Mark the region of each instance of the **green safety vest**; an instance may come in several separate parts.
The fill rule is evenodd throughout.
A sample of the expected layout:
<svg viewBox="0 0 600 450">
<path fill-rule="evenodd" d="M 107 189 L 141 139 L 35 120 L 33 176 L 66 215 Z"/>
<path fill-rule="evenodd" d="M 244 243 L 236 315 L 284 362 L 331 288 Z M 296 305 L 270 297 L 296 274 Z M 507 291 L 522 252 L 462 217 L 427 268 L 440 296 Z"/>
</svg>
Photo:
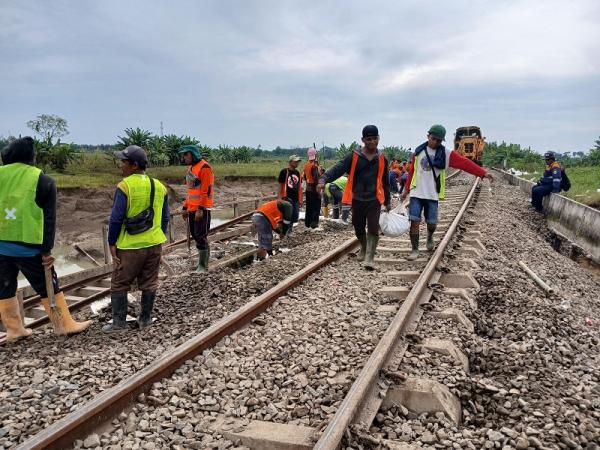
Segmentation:
<svg viewBox="0 0 600 450">
<path fill-rule="evenodd" d="M 21 163 L 13 163 L 0 167 L 0 240 L 39 245 L 43 244 L 44 224 L 44 217 L 43 210 L 35 203 L 38 181 L 42 171 L 35 167 Z"/>
<path fill-rule="evenodd" d="M 167 239 L 161 228 L 162 212 L 166 189 L 158 180 L 154 179 L 155 191 L 155 195 L 153 207 L 154 213 L 153 227 L 145 232 L 139 234 L 133 235 L 128 234 L 125 230 L 125 226 L 123 225 L 116 245 L 118 249 L 128 250 L 133 249 L 147 248 L 164 243 Z M 150 178 L 146 175 L 142 174 L 133 174 L 123 180 L 118 186 L 127 196 L 127 207 L 126 218 L 134 217 L 150 206 L 149 205 L 151 190 Z"/>
<path fill-rule="evenodd" d="M 418 154 L 415 160 L 413 174 L 410 187 L 411 192 L 417 185 L 417 175 L 419 171 L 421 160 L 428 157 L 423 153 L 427 151 L 425 148 L 419 155 Z M 445 199 L 445 191 L 446 169 L 439 169 L 435 168 L 436 172 L 440 178 L 441 189 L 437 197 L 441 200 Z M 427 174 L 427 176 L 431 176 L 433 178 L 433 174 Z"/>
<path fill-rule="evenodd" d="M 344 176 L 342 176 L 335 180 L 331 183 L 327 183 L 325 187 L 327 196 L 331 198 L 332 198 L 332 195 L 329 188 L 331 184 L 334 184 L 339 187 L 342 192 L 345 190 L 347 184 L 348 178 Z"/>
</svg>

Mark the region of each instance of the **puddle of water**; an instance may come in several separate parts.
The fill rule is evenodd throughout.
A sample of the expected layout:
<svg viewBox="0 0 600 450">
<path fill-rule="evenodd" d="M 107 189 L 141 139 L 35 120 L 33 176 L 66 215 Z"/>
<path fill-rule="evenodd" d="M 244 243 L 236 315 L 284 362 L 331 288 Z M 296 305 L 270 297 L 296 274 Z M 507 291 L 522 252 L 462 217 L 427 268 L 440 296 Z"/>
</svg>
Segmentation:
<svg viewBox="0 0 600 450">
<path fill-rule="evenodd" d="M 56 260 L 54 266 L 58 276 L 68 275 L 89 268 L 96 267 L 94 263 L 86 258 L 80 258 L 76 259 L 68 258 L 68 255 L 73 255 L 73 249 L 69 246 L 58 246 L 53 249 L 52 253 Z M 18 288 L 29 285 L 29 283 L 21 273 L 19 273 L 18 282 Z"/>
</svg>

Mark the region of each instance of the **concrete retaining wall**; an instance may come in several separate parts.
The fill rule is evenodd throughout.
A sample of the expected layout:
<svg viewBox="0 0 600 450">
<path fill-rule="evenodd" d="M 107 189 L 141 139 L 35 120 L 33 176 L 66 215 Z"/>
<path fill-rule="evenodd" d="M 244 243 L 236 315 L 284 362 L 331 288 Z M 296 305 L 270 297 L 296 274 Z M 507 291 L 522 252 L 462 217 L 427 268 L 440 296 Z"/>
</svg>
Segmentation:
<svg viewBox="0 0 600 450">
<path fill-rule="evenodd" d="M 595 263 L 600 263 L 600 211 L 563 196 L 555 194 L 551 194 L 544 199 L 544 208 L 549 228 L 556 233 L 563 236 L 570 241 L 583 249 Z M 522 179 L 503 171 L 495 170 L 498 175 L 509 184 L 517 186 L 530 197 L 532 187 L 535 183 Z"/>
</svg>

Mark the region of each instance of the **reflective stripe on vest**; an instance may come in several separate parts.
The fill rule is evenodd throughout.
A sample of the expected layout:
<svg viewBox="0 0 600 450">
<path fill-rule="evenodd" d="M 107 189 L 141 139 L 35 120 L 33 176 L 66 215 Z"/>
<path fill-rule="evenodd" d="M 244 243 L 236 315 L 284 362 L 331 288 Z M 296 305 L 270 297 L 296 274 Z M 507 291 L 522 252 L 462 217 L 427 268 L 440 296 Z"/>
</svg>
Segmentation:
<svg viewBox="0 0 600 450">
<path fill-rule="evenodd" d="M 187 196 L 187 209 L 190 211 L 196 211 L 200 207 L 208 208 L 212 207 L 214 203 L 213 194 L 214 175 L 210 166 L 205 159 L 203 159 L 194 165 L 189 167 L 186 174 Z M 202 193 L 200 172 L 206 167 L 211 171 L 211 179 L 210 184 L 207 188 L 206 194 Z"/>
<path fill-rule="evenodd" d="M 0 240 L 39 245 L 43 243 L 44 223 L 43 210 L 35 203 L 38 182 L 41 172 L 38 168 L 22 163 L 8 164 L 0 167 Z"/>
<path fill-rule="evenodd" d="M 166 242 L 166 237 L 161 228 L 163 203 L 165 198 L 166 189 L 159 180 L 154 179 L 155 191 L 155 195 L 153 207 L 154 211 L 154 218 L 152 228 L 142 233 L 134 235 L 127 234 L 123 225 L 116 245 L 118 249 L 134 249 L 147 248 Z M 126 217 L 133 217 L 149 207 L 151 188 L 150 179 L 147 175 L 139 174 L 133 174 L 123 180 L 125 187 L 127 198 L 127 208 Z"/>
<path fill-rule="evenodd" d="M 343 193 L 342 203 L 347 204 L 351 204 L 352 202 L 353 179 L 359 156 L 356 152 L 353 152 L 351 167 L 347 183 Z M 378 163 L 378 169 L 376 185 L 376 198 L 382 205 L 385 201 L 385 196 L 382 178 L 385 166 L 385 158 L 382 152 L 380 153 Z"/>
<path fill-rule="evenodd" d="M 419 173 L 421 165 L 421 159 L 426 157 L 423 153 L 428 150 L 424 149 L 419 155 L 418 154 L 415 160 L 413 174 L 410 187 L 411 192 L 417 185 L 417 174 Z M 440 178 L 440 185 L 441 183 L 440 191 L 437 197 L 441 200 L 445 199 L 445 191 L 446 169 L 438 169 L 437 171 Z M 433 179 L 433 175 L 426 175 L 431 176 Z M 435 180 L 434 183 L 435 186 Z"/>
<path fill-rule="evenodd" d="M 259 207 L 256 211 L 262 213 L 268 219 L 271 224 L 273 230 L 275 230 L 283 220 L 283 215 L 277 206 L 277 200 L 273 200 L 264 204 Z"/>
</svg>

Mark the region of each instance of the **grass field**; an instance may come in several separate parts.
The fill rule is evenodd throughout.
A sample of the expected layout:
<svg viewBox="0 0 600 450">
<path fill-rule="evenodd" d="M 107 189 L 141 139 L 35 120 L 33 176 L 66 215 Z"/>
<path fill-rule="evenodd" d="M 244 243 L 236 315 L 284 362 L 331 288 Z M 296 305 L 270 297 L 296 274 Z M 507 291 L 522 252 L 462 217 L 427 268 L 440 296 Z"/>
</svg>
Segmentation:
<svg viewBox="0 0 600 450">
<path fill-rule="evenodd" d="M 95 188 L 116 185 L 122 178 L 121 172 L 116 163 L 112 158 L 104 154 L 98 153 L 84 155 L 83 160 L 75 163 L 70 163 L 64 173 L 47 172 L 56 179 L 58 188 L 74 188 L 78 187 Z M 218 163 L 212 164 L 216 177 L 234 176 L 245 177 L 277 177 L 281 169 L 287 166 L 287 159 L 280 160 L 274 159 L 265 159 L 243 164 L 229 163 Z M 180 165 L 178 166 L 168 166 L 150 167 L 147 172 L 150 175 L 167 182 L 175 183 L 179 181 L 183 182 L 187 166 Z M 335 161 L 325 161 L 325 167 L 331 167 Z"/>
<path fill-rule="evenodd" d="M 579 167 L 567 168 L 566 171 L 571 182 L 571 189 L 567 192 L 563 192 L 562 194 L 579 202 L 596 207 L 600 206 L 600 192 L 597 191 L 600 189 L 600 167 L 595 166 L 593 167 Z M 523 176 L 523 178 L 536 182 L 541 176 L 543 172 L 543 168 L 537 168 L 537 173 Z"/>
</svg>

